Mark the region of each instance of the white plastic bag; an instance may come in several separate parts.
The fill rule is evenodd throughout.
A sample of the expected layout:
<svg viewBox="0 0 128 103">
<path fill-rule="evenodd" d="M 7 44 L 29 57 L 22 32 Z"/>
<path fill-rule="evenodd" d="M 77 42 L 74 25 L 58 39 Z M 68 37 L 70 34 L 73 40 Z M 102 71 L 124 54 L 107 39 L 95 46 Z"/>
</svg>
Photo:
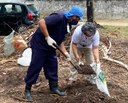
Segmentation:
<svg viewBox="0 0 128 103">
<path fill-rule="evenodd" d="M 98 89 L 103 92 L 109 96 L 110 96 L 107 85 L 105 78 L 101 78 L 100 77 L 96 78 L 96 84 Z M 100 74 L 98 76 L 104 75 L 103 72 L 100 72 Z"/>
<path fill-rule="evenodd" d="M 26 48 L 28 49 L 25 49 L 22 55 L 24 57 L 30 58 L 31 60 L 31 56 L 32 52 L 31 48 Z"/>
<path fill-rule="evenodd" d="M 26 48 L 28 49 L 25 49 L 23 53 L 21 58 L 18 58 L 17 63 L 23 66 L 29 66 L 31 61 L 31 57 L 32 53 L 31 48 Z"/>
<path fill-rule="evenodd" d="M 18 59 L 17 62 L 19 64 L 23 66 L 29 66 L 30 65 L 30 61 L 32 61 L 28 58 L 22 57 Z"/>
<path fill-rule="evenodd" d="M 109 96 L 110 96 L 108 89 L 107 84 L 104 73 L 103 72 L 100 68 L 100 65 L 97 69 L 97 67 L 95 63 L 93 64 L 91 64 L 91 65 L 93 69 L 96 73 L 96 76 L 94 77 L 95 83 L 98 89 L 102 92 L 103 92 Z"/>
<path fill-rule="evenodd" d="M 10 56 L 13 52 L 14 54 L 15 49 L 12 44 L 13 36 L 14 38 L 14 31 L 15 33 L 14 29 L 9 35 L 5 37 L 3 41 L 4 41 L 4 55 L 6 56 Z"/>
</svg>

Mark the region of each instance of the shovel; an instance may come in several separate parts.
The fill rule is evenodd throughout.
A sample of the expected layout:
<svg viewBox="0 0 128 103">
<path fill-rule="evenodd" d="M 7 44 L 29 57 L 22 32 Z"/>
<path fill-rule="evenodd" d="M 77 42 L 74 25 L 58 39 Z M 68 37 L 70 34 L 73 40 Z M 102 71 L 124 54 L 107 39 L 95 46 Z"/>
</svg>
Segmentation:
<svg viewBox="0 0 128 103">
<path fill-rule="evenodd" d="M 69 61 L 72 66 L 77 70 L 79 74 L 83 74 L 86 75 L 91 74 L 95 74 L 95 72 L 90 65 L 77 65 L 73 63 L 75 62 Z M 64 53 L 57 44 L 53 44 L 56 48 L 56 49 L 60 51 L 65 58 L 67 58 L 65 54 Z"/>
</svg>

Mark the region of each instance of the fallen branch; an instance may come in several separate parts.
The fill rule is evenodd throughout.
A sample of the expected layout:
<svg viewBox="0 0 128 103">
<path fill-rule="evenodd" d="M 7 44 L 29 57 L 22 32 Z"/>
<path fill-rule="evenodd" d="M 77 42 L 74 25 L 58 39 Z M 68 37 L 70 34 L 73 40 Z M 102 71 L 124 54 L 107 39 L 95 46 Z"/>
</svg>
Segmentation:
<svg viewBox="0 0 128 103">
<path fill-rule="evenodd" d="M 13 59 L 5 60 L 6 59 L 2 60 L 1 59 L 0 64 L 4 64 L 8 62 L 15 62 L 17 60 L 11 60 Z"/>
<path fill-rule="evenodd" d="M 127 69 L 125 70 L 128 70 L 128 65 L 127 65 L 120 61 L 110 58 L 109 55 L 111 53 L 109 53 L 112 46 L 111 43 L 110 39 L 108 43 L 110 44 L 108 44 L 109 46 L 108 48 L 102 41 L 101 44 L 101 50 L 103 53 L 103 57 L 102 58 L 104 59 L 118 64 Z"/>
<path fill-rule="evenodd" d="M 128 70 L 128 65 L 127 65 L 120 61 L 118 61 L 108 57 L 106 58 L 107 57 L 103 57 L 103 59 L 113 62 L 114 62 L 122 66 Z"/>
</svg>

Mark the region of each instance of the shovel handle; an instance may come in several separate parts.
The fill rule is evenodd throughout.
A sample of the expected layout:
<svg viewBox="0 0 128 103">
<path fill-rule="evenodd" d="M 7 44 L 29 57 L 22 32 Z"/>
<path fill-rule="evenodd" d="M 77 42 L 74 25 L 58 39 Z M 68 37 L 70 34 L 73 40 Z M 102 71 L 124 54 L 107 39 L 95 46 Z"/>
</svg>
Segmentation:
<svg viewBox="0 0 128 103">
<path fill-rule="evenodd" d="M 57 44 L 54 43 L 53 45 L 55 46 L 57 50 L 58 50 L 62 53 L 65 58 L 66 56 L 64 53 Z"/>
<path fill-rule="evenodd" d="M 57 49 L 62 53 L 65 58 L 67 58 L 67 57 L 57 44 L 53 44 L 56 48 Z M 72 61 L 69 61 L 72 66 L 77 70 L 78 69 Z"/>
</svg>

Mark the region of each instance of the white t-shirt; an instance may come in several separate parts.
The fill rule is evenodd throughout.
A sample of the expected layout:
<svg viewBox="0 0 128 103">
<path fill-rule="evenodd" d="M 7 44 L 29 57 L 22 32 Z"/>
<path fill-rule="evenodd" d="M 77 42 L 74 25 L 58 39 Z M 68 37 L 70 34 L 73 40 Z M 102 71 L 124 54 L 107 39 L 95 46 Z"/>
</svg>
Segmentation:
<svg viewBox="0 0 128 103">
<path fill-rule="evenodd" d="M 83 24 L 81 25 L 79 25 L 75 30 L 72 36 L 71 42 L 77 44 L 77 47 L 80 48 L 92 48 L 92 46 L 98 46 L 100 41 L 99 33 L 97 29 L 95 34 L 96 35 L 94 35 L 90 37 L 85 36 L 83 32 L 82 33 L 81 28 Z"/>
</svg>

